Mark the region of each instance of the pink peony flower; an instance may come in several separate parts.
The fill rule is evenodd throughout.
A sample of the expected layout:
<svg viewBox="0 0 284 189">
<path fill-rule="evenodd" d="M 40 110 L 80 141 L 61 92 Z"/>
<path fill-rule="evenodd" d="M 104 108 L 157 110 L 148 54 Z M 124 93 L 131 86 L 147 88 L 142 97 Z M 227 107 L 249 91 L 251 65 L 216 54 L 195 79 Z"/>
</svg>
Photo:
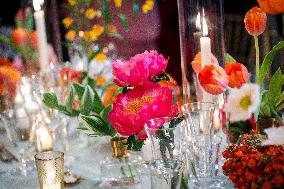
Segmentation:
<svg viewBox="0 0 284 189">
<path fill-rule="evenodd" d="M 146 51 L 142 54 L 138 54 L 133 57 L 128 61 L 122 61 L 118 60 L 113 63 L 113 70 L 114 82 L 118 85 L 122 87 L 129 86 L 141 86 L 147 84 L 151 80 L 157 75 L 161 74 L 166 67 L 168 62 L 163 56 L 164 55 L 159 54 L 155 51 L 149 51 L 151 52 Z"/>
<path fill-rule="evenodd" d="M 124 136 L 130 136 L 137 133 L 140 139 L 145 137 L 144 129 L 144 125 L 146 121 L 154 118 L 174 115 L 177 113 L 177 109 L 172 110 L 172 92 L 169 88 L 165 87 L 161 87 L 157 84 L 153 83 L 146 86 L 137 87 L 130 91 L 125 94 L 119 94 L 116 99 L 113 105 L 113 109 L 110 113 L 108 117 L 111 123 L 118 133 Z"/>
</svg>

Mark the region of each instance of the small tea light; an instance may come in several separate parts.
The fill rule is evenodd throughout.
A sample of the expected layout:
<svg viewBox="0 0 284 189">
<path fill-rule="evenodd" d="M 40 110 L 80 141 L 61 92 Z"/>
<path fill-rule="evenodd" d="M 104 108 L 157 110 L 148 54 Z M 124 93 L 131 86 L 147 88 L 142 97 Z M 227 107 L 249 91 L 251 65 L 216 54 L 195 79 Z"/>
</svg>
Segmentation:
<svg viewBox="0 0 284 189">
<path fill-rule="evenodd" d="M 51 151 L 47 151 L 49 152 L 42 152 L 35 155 L 36 164 L 37 168 L 40 189 L 63 189 L 64 187 L 64 154 L 61 152 Z"/>
<path fill-rule="evenodd" d="M 36 137 L 36 150 L 39 152 L 52 150 L 53 148 L 53 143 L 52 136 L 47 126 L 42 123 L 39 123 L 38 127 L 36 129 L 36 133 L 35 131 Z"/>
</svg>

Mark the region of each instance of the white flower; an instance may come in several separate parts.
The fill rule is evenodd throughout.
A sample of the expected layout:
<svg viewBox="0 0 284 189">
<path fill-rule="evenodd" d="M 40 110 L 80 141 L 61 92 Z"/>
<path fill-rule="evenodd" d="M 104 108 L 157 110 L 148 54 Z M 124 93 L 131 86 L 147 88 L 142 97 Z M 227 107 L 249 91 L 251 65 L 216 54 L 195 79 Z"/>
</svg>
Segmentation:
<svg viewBox="0 0 284 189">
<path fill-rule="evenodd" d="M 231 89 L 227 99 L 227 102 L 224 107 L 224 111 L 230 114 L 230 121 L 233 122 L 242 121 L 246 120 L 250 118 L 252 113 L 256 111 L 260 104 L 260 100 L 259 87 L 257 84 L 253 84 L 249 83 L 251 84 L 245 84 L 239 89 L 233 88 L 235 89 Z"/>
<path fill-rule="evenodd" d="M 262 145 L 284 145 L 284 127 L 280 127 L 276 128 L 272 128 L 266 129 L 263 131 L 268 135 L 268 139 L 262 142 Z"/>
</svg>

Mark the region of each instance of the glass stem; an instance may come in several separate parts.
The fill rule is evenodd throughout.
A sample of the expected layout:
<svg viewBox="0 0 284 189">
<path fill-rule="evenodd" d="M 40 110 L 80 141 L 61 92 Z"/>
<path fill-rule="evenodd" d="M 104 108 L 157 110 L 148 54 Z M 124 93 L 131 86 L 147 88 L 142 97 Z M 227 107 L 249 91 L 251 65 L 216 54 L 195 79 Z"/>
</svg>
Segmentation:
<svg viewBox="0 0 284 189">
<path fill-rule="evenodd" d="M 255 46 L 256 54 L 255 52 L 256 56 L 256 80 L 259 85 L 258 81 L 259 83 L 259 65 L 260 67 L 259 62 L 259 58 L 260 60 L 259 53 L 259 47 L 258 36 L 254 36 Z"/>
</svg>

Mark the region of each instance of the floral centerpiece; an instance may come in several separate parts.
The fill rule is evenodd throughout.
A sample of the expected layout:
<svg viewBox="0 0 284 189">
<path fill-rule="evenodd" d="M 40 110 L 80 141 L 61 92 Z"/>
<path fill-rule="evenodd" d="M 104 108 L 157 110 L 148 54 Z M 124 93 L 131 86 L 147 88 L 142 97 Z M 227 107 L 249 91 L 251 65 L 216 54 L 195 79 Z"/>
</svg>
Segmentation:
<svg viewBox="0 0 284 189">
<path fill-rule="evenodd" d="M 3 58 L 1 59 L 0 60 L 0 112 L 4 111 L 5 110 L 8 105 L 9 107 L 10 102 L 14 102 L 13 101 L 16 95 L 17 83 L 20 80 L 21 76 L 21 72 L 16 69 L 15 65 L 11 63 L 8 59 Z"/>
<path fill-rule="evenodd" d="M 283 94 L 284 76 L 279 68 L 265 84 L 265 79 L 272 67 L 274 58 L 278 51 L 284 47 L 284 41 L 280 42 L 273 47 L 270 52 L 266 55 L 261 64 L 260 57 L 260 51 L 258 41 L 258 36 L 262 34 L 266 28 L 267 17 L 265 12 L 258 7 L 254 7 L 246 13 L 244 20 L 246 29 L 250 35 L 254 37 L 256 54 L 255 75 L 255 83 L 250 82 L 248 71 L 245 66 L 237 62 L 233 57 L 229 56 L 224 69 L 215 62 L 211 60 L 211 64 L 205 66 L 199 71 L 198 76 L 200 84 L 205 91 L 213 95 L 224 93 L 228 88 L 228 95 L 222 111 L 229 115 L 229 120 L 227 132 L 230 142 L 234 143 L 238 142 L 238 144 L 232 144 L 224 151 L 223 155 L 226 161 L 223 167 L 224 174 L 228 176 L 237 188 L 283 188 L 284 184 L 283 179 L 283 147 L 278 145 L 283 145 L 283 141 L 279 142 L 272 142 L 271 131 L 263 129 L 275 126 L 281 128 L 281 111 L 284 107 L 284 98 Z M 268 133 L 269 142 L 262 143 L 266 137 L 265 131 Z M 262 120 L 274 120 L 265 122 Z M 278 138 L 283 133 L 280 132 Z M 197 67 L 195 62 L 193 66 Z"/>
<path fill-rule="evenodd" d="M 9 45 L 16 53 L 19 57 L 13 57 L 3 56 L 3 58 L 14 58 L 14 65 L 18 67 L 16 68 L 27 75 L 31 75 L 36 73 L 40 70 L 40 65 L 38 61 L 38 50 L 37 33 L 33 30 L 34 24 L 33 19 L 33 15 L 30 8 L 20 9 L 17 14 L 15 18 L 16 26 L 11 33 L 3 34 L 0 35 L 0 41 L 1 41 Z M 50 62 L 54 63 L 54 64 L 58 62 L 57 58 L 51 45 L 48 45 L 48 57 Z"/>
<path fill-rule="evenodd" d="M 177 102 L 173 96 L 172 90 L 167 87 L 162 87 L 166 84 L 158 84 L 163 80 L 170 81 L 164 71 L 168 62 L 163 56 L 155 51 L 145 51 L 144 53 L 136 55 L 127 61 L 117 60 L 112 64 L 113 70 L 113 80 L 117 87 L 116 91 L 113 94 L 113 103 L 108 105 L 104 105 L 96 90 L 95 80 L 87 75 L 82 83 L 73 83 L 70 87 L 64 104 L 59 103 L 55 93 L 48 93 L 44 94 L 43 102 L 50 108 L 58 110 L 70 116 L 79 116 L 81 123 L 80 129 L 86 132 L 91 136 L 110 136 L 114 138 L 119 137 L 128 137 L 128 149 L 136 150 L 140 150 L 143 144 L 143 139 L 147 138 L 144 129 L 144 125 L 147 120 L 158 117 L 171 116 L 175 116 L 178 112 Z"/>
<path fill-rule="evenodd" d="M 125 2 L 121 0 L 108 1 L 106 0 L 101 1 L 81 0 L 67 0 L 69 1 L 63 6 L 69 11 L 68 16 L 63 19 L 62 22 L 66 30 L 65 38 L 67 41 L 67 46 L 72 53 L 79 55 L 82 59 L 86 58 L 84 67 L 83 69 L 88 72 L 91 70 L 90 65 L 94 63 L 103 63 L 107 60 L 107 56 L 111 56 L 110 52 L 113 48 L 113 44 L 110 45 L 110 39 L 106 42 L 105 38 L 114 38 L 123 39 L 123 37 L 118 31 L 116 26 L 113 21 L 113 17 L 119 17 L 119 19 L 126 32 L 129 30 L 128 25 L 128 21 L 126 16 L 121 9 L 121 8 Z M 142 10 L 145 14 L 149 11 L 153 9 L 154 5 L 154 0 L 146 0 L 143 6 L 142 5 Z M 133 1 L 133 9 L 134 15 L 137 15 L 139 10 L 139 5 L 137 0 Z M 117 13 L 112 13 L 112 6 L 119 12 Z M 97 74 L 95 77 L 99 77 Z"/>
<path fill-rule="evenodd" d="M 283 146 L 270 145 L 268 146 L 262 146 L 263 137 L 264 136 L 256 133 L 252 133 L 251 135 L 244 135 L 239 145 L 231 144 L 223 153 L 224 158 L 226 158 L 226 161 L 223 167 L 224 174 L 228 176 L 234 183 L 235 187 L 240 188 L 261 188 L 266 189 L 279 188 L 279 189 L 284 187 L 284 175 L 283 171 L 284 167 L 284 150 Z"/>
</svg>

